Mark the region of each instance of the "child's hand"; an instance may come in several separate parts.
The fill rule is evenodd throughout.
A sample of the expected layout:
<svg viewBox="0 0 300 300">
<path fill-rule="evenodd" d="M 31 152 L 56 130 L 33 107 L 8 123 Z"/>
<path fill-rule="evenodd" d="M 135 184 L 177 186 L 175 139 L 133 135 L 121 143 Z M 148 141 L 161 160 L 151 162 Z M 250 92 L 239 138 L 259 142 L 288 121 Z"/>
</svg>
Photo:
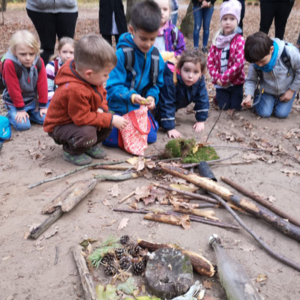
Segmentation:
<svg viewBox="0 0 300 300">
<path fill-rule="evenodd" d="M 97 111 L 99 113 L 104 113 L 104 110 L 102 108 L 98 108 Z"/>
<path fill-rule="evenodd" d="M 289 89 L 290 90 L 288 90 L 280 97 L 280 101 L 285 102 L 287 102 L 291 100 L 295 92 Z"/>
<path fill-rule="evenodd" d="M 196 122 L 193 126 L 194 131 L 198 133 L 204 130 L 205 126 L 204 122 Z"/>
<path fill-rule="evenodd" d="M 146 100 L 147 101 L 144 105 L 148 106 L 149 111 L 150 110 L 154 109 L 155 105 L 155 101 L 154 97 L 150 96 L 148 96 Z"/>
<path fill-rule="evenodd" d="M 167 131 L 169 138 L 180 138 L 181 136 L 180 132 L 175 129 L 171 129 L 173 130 L 169 130 L 168 133 Z"/>
<path fill-rule="evenodd" d="M 251 108 L 253 104 L 253 100 L 251 96 L 252 95 L 247 95 L 243 100 L 241 104 L 242 107 L 247 108 Z"/>
<path fill-rule="evenodd" d="M 22 123 L 22 121 L 26 122 L 27 120 L 25 119 L 29 119 L 29 116 L 27 112 L 25 111 L 18 111 L 16 115 L 15 119 L 17 122 L 18 123 Z"/>
<path fill-rule="evenodd" d="M 124 129 L 128 123 L 128 121 L 121 116 L 115 115 L 113 115 L 112 125 L 117 128 L 120 129 Z"/>
<path fill-rule="evenodd" d="M 47 113 L 48 108 L 40 108 L 40 115 L 42 118 L 44 114 L 45 116 Z"/>
<path fill-rule="evenodd" d="M 132 103 L 134 104 L 145 105 L 146 101 L 147 102 L 146 98 L 145 98 L 138 94 L 133 94 L 133 98 Z"/>
<path fill-rule="evenodd" d="M 222 86 L 223 86 L 223 85 L 220 79 L 218 79 L 216 83 L 217 85 Z"/>
</svg>

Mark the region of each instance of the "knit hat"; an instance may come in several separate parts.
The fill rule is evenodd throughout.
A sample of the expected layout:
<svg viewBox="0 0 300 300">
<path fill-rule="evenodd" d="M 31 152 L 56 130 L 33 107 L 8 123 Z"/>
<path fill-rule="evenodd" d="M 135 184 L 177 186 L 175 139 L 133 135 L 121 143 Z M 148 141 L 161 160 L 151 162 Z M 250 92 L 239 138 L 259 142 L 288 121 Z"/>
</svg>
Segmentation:
<svg viewBox="0 0 300 300">
<path fill-rule="evenodd" d="M 235 16 L 236 20 L 237 19 L 239 25 L 241 13 L 241 4 L 239 1 L 235 0 L 230 0 L 228 1 L 224 1 L 221 6 L 220 13 L 220 22 L 224 16 L 228 14 Z"/>
</svg>

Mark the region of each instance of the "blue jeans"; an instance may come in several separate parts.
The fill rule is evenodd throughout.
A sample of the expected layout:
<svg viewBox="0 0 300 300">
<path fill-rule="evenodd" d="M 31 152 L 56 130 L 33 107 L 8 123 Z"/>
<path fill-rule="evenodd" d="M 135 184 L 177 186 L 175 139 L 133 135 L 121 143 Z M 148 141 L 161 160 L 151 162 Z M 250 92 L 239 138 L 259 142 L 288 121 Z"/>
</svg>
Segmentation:
<svg viewBox="0 0 300 300">
<path fill-rule="evenodd" d="M 216 91 L 216 97 L 218 105 L 221 109 L 226 110 L 230 109 L 241 110 L 241 103 L 243 99 L 243 84 L 241 85 L 237 85 L 226 88 L 217 88 Z"/>
<path fill-rule="evenodd" d="M 266 118 L 271 116 L 274 110 L 274 116 L 278 118 L 287 118 L 291 110 L 295 97 L 296 93 L 293 96 L 291 100 L 287 102 L 283 102 L 278 99 L 281 97 L 278 97 L 268 94 L 265 93 L 261 95 L 261 99 L 260 100 L 255 107 L 256 111 L 259 116 L 264 117 Z M 255 99 L 254 104 L 258 99 L 258 95 Z"/>
<path fill-rule="evenodd" d="M 198 49 L 199 43 L 199 34 L 203 19 L 203 42 L 202 46 L 205 47 L 207 46 L 209 37 L 210 24 L 214 9 L 214 7 L 199 9 L 199 7 L 193 7 L 194 21 L 194 29 L 193 34 L 194 48 Z"/>
<path fill-rule="evenodd" d="M 8 116 L 7 116 L 11 125 L 18 131 L 24 131 L 30 129 L 31 125 L 30 121 L 43 125 L 45 118 L 46 115 L 43 115 L 43 117 L 40 116 L 40 112 L 39 109 L 35 112 L 36 106 L 36 105 L 35 101 L 32 101 L 32 102 L 24 107 L 24 111 L 28 112 L 29 118 L 30 119 L 26 118 L 26 122 L 22 121 L 23 122 L 19 123 L 15 120 L 18 110 L 12 105 L 5 104 L 6 108 L 8 112 Z M 49 103 L 49 101 L 47 105 L 48 107 Z"/>
<path fill-rule="evenodd" d="M 171 16 L 171 22 L 175 27 L 177 23 L 178 13 L 179 12 L 174 13 L 172 11 Z"/>
</svg>

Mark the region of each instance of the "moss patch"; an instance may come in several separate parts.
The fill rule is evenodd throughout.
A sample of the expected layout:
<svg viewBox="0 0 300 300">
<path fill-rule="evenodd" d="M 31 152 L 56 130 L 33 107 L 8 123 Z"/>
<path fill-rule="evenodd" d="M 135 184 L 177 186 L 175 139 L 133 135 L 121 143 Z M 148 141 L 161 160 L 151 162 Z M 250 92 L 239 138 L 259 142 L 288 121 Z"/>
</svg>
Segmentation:
<svg viewBox="0 0 300 300">
<path fill-rule="evenodd" d="M 197 163 L 201 161 L 207 161 L 211 160 L 220 159 L 216 152 L 214 148 L 210 146 L 204 146 L 197 144 L 194 139 L 186 139 L 188 140 L 182 139 L 175 139 L 168 142 L 165 148 L 166 148 L 165 156 L 171 158 L 182 157 L 184 163 Z"/>
</svg>

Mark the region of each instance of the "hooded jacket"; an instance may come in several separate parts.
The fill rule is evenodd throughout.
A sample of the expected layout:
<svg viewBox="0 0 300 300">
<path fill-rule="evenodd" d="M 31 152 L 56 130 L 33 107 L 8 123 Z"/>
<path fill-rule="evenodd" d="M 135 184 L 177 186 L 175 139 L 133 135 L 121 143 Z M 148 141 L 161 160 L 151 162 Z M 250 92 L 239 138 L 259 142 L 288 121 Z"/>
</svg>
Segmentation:
<svg viewBox="0 0 300 300">
<path fill-rule="evenodd" d="M 27 0 L 26 7 L 27 9 L 38 12 L 47 13 L 70 13 L 77 12 L 78 10 L 77 4 L 77 0 Z"/>
<path fill-rule="evenodd" d="M 201 76 L 197 82 L 190 87 L 186 86 L 183 81 L 180 75 L 177 73 L 177 79 L 178 81 L 176 87 L 173 81 L 173 73 L 169 67 L 166 63 L 164 73 L 164 78 L 165 84 L 161 90 L 160 96 L 160 100 L 157 108 L 159 112 L 158 114 L 160 117 L 160 123 L 163 128 L 168 131 L 175 128 L 175 112 L 179 109 L 187 107 L 191 102 L 195 103 L 194 108 L 196 115 L 195 115 L 197 122 L 203 122 L 207 119 L 208 115 L 209 105 L 209 100 L 207 91 L 205 85 L 205 81 L 204 76 Z"/>
<path fill-rule="evenodd" d="M 295 46 L 291 45 L 285 45 L 285 42 L 276 38 L 273 40 L 278 44 L 279 48 L 276 62 L 272 71 L 267 73 L 265 72 L 262 73 L 262 79 L 261 86 L 264 90 L 265 93 L 272 95 L 277 97 L 283 94 L 289 89 L 294 91 L 298 91 L 300 87 L 300 52 Z M 258 82 L 258 74 L 253 64 L 250 64 L 247 78 L 244 86 L 245 90 L 245 95 L 249 95 L 253 96 Z M 286 52 L 290 60 L 291 66 L 290 75 L 288 69 L 281 59 L 281 55 L 284 47 L 286 48 Z"/>
<path fill-rule="evenodd" d="M 47 95 L 47 78 L 45 66 L 43 61 L 41 58 L 41 67 L 39 73 L 36 64 L 40 57 L 36 56 L 35 60 L 30 68 L 27 68 L 21 64 L 15 55 L 13 55 L 9 50 L 5 55 L 5 61 L 3 69 L 3 78 L 5 82 L 6 86 L 3 92 L 3 99 L 8 105 L 12 105 L 16 107 L 17 111 L 23 111 L 25 106 L 38 99 L 40 109 L 41 108 L 45 108 L 48 102 Z M 20 67 L 22 71 L 20 80 L 18 78 L 14 63 Z"/>
<path fill-rule="evenodd" d="M 151 82 L 150 78 L 151 60 L 151 54 L 154 48 L 153 46 L 146 54 L 140 51 L 134 42 L 130 33 L 124 33 L 120 38 L 117 47 L 117 51 L 116 53 L 118 61 L 116 67 L 111 71 L 107 83 L 108 105 L 111 110 L 122 115 L 139 108 L 140 104 L 132 104 L 131 99 L 131 94 L 139 94 L 146 98 L 149 96 L 153 96 L 157 105 L 159 97 L 159 90 L 163 85 L 163 80 L 164 62 L 161 56 L 159 58 L 159 68 L 156 86 L 152 86 L 146 90 L 143 89 Z M 130 47 L 134 49 L 135 60 L 134 69 L 137 74 L 134 89 L 130 90 L 132 74 L 127 74 L 125 67 L 125 55 L 122 47 Z"/>
<path fill-rule="evenodd" d="M 103 86 L 93 86 L 81 77 L 75 70 L 75 62 L 70 60 L 65 63 L 60 69 L 55 79 L 55 82 L 58 86 L 50 103 L 44 123 L 44 132 L 52 132 L 55 126 L 69 124 L 73 123 L 78 126 L 85 126 L 83 125 L 96 126 L 102 128 L 107 128 L 111 126 L 112 119 L 113 117 L 111 113 L 108 113 L 108 108 L 106 98 L 106 91 Z M 102 109 L 104 113 L 97 112 L 98 107 Z"/>
</svg>

